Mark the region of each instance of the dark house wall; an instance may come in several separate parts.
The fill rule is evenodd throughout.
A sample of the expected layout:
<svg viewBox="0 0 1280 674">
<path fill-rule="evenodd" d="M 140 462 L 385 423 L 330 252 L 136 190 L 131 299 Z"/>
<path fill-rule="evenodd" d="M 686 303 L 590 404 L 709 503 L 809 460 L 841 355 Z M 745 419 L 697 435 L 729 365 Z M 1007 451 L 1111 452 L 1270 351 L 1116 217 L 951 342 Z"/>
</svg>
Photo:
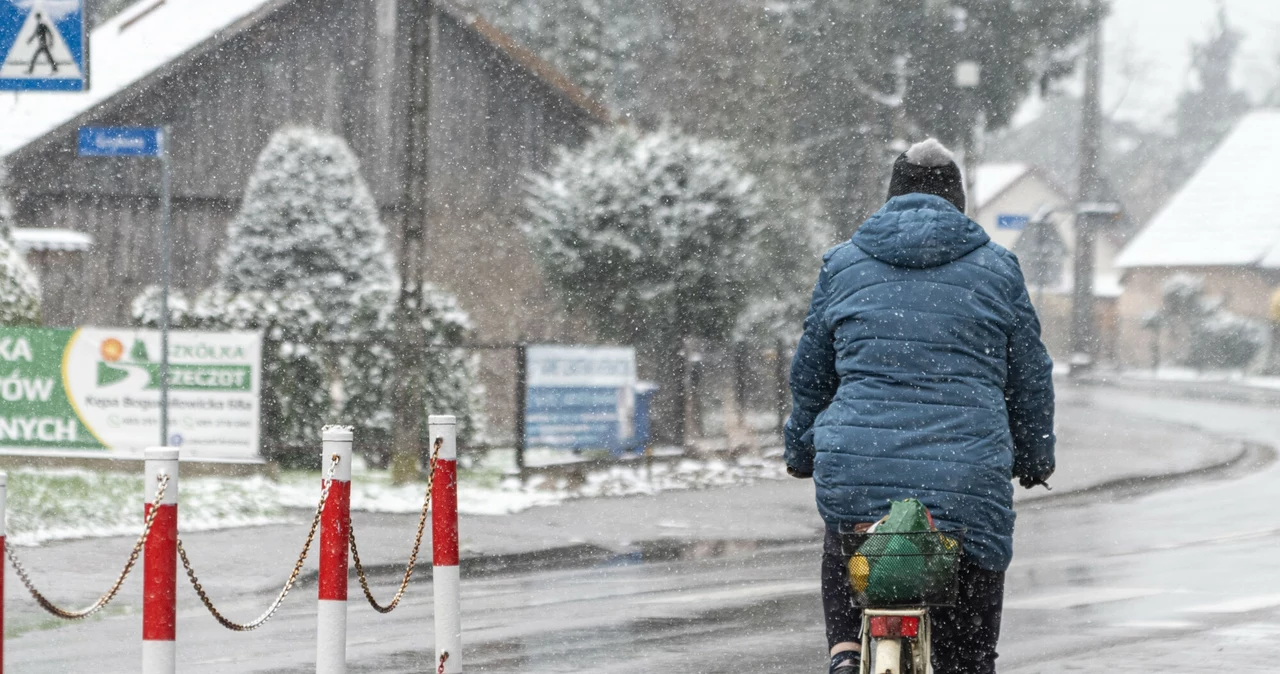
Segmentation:
<svg viewBox="0 0 1280 674">
<path fill-rule="evenodd" d="M 36 264 L 44 285 L 46 322 L 53 325 L 114 325 L 127 323 L 131 298 L 158 277 L 158 165 L 152 160 L 74 157 L 74 129 L 82 124 L 169 125 L 174 167 L 174 269 L 176 284 L 195 291 L 211 283 L 225 234 L 258 155 L 272 133 L 284 125 L 309 125 L 344 136 L 361 160 L 364 173 L 396 241 L 406 186 L 411 181 L 428 180 L 430 195 L 427 277 L 459 296 L 484 341 L 561 337 L 575 331 L 559 312 L 515 224 L 524 172 L 544 165 L 557 145 L 579 143 L 603 113 L 488 26 L 441 7 L 432 22 L 429 175 L 404 178 L 409 12 L 425 11 L 425 3 L 390 0 L 296 0 L 261 16 L 233 36 L 184 59 L 9 157 L 16 208 L 23 224 L 72 228 L 93 235 L 97 244 L 75 264 Z"/>
</svg>

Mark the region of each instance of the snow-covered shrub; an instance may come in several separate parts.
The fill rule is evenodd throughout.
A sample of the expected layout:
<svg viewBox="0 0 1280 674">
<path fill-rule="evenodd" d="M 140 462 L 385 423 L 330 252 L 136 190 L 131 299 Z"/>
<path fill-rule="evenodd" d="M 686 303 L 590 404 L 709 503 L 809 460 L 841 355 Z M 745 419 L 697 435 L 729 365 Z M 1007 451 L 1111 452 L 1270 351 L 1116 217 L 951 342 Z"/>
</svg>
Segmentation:
<svg viewBox="0 0 1280 674">
<path fill-rule="evenodd" d="M 755 244 L 751 249 L 749 260 L 752 277 L 752 287 L 745 309 L 739 317 L 734 332 L 735 340 L 753 343 L 762 348 L 772 348 L 779 342 L 795 342 L 801 332 L 811 297 L 811 292 L 819 271 L 823 252 L 835 244 L 833 229 L 822 213 L 822 207 L 816 198 L 796 184 L 776 175 L 760 181 L 763 206 L 756 223 Z"/>
<path fill-rule="evenodd" d="M 39 325 L 41 321 L 40 298 L 40 289 L 37 277 L 27 264 L 11 238 L 13 215 L 4 190 L 7 183 L 4 165 L 0 162 L 0 326 L 29 326 Z"/>
<path fill-rule="evenodd" d="M 1237 315 L 1225 310 L 1218 309 L 1206 315 L 1191 330 L 1186 364 L 1193 367 L 1206 369 L 1215 368 L 1237 369 L 1248 367 L 1267 344 L 1267 330 L 1261 322 Z"/>
<path fill-rule="evenodd" d="M 752 279 L 749 261 L 755 241 L 754 220 L 761 205 L 751 176 L 741 169 L 741 159 L 724 143 L 702 140 L 665 127 L 649 134 L 625 126 L 598 130 L 579 150 L 562 149 L 548 173 L 531 176 L 523 228 L 534 247 L 543 268 L 571 309 L 584 310 L 606 336 L 628 343 L 650 342 L 675 347 L 682 336 L 720 340 L 727 336 L 744 307 Z"/>
<path fill-rule="evenodd" d="M 1206 296 L 1204 279 L 1190 274 L 1177 274 L 1166 281 L 1162 288 L 1163 301 L 1160 312 L 1152 323 L 1156 328 L 1168 326 L 1182 346 L 1181 364 L 1201 369 L 1228 369 L 1245 368 L 1251 364 L 1267 343 L 1267 330 L 1261 322 L 1240 316 L 1226 310 L 1222 299 Z"/>
<path fill-rule="evenodd" d="M 254 291 L 308 294 L 329 322 L 332 334 L 339 336 L 354 328 L 350 323 L 367 294 L 380 292 L 383 297 L 394 284 L 393 259 L 386 246 L 386 231 L 378 216 L 377 206 L 359 171 L 359 162 L 343 139 L 307 128 L 286 128 L 276 133 L 261 154 L 247 186 L 241 209 L 228 228 L 228 244 L 220 260 L 218 285 L 234 293 Z"/>
<path fill-rule="evenodd" d="M 1171 277 L 1162 285 L 1163 313 L 1172 319 L 1179 320 L 1194 319 L 1203 315 L 1209 310 L 1206 305 L 1204 279 L 1190 274 L 1180 273 Z"/>
<path fill-rule="evenodd" d="M 254 330 L 264 333 L 263 443 L 266 456 L 288 463 L 314 464 L 321 425 L 339 420 L 356 426 L 361 438 L 374 442 L 391 431 L 393 386 L 396 372 L 393 314 L 398 287 L 384 225 L 380 222 L 374 200 L 359 173 L 358 161 L 342 139 L 312 130 L 292 128 L 275 134 L 264 151 L 249 182 L 241 209 L 228 228 L 228 246 L 221 258 L 217 284 L 190 301 L 180 295 L 171 296 L 171 322 L 177 328 Z M 458 415 L 463 441 L 478 433 L 482 418 L 473 368 L 457 350 L 467 335 L 467 319 L 454 298 L 428 286 L 422 306 L 415 309 L 424 326 L 430 348 L 426 366 L 418 379 L 428 411 Z M 149 288 L 133 305 L 136 323 L 158 325 L 158 291 Z"/>
<path fill-rule="evenodd" d="M 562 149 L 546 173 L 530 176 L 523 227 L 541 266 L 567 308 L 591 319 L 602 337 L 638 347 L 641 367 L 660 382 L 658 434 L 670 440 L 681 440 L 685 375 L 683 347 L 689 337 L 717 343 L 728 339 L 748 303 L 755 279 L 753 255 L 760 233 L 756 221 L 762 204 L 752 176 L 742 169 L 743 160 L 725 143 L 698 139 L 667 127 L 648 133 L 624 126 L 599 130 L 579 149 Z"/>
<path fill-rule="evenodd" d="M 419 318 L 425 342 L 421 348 L 422 368 L 415 384 L 421 388 L 425 411 L 429 414 L 452 414 L 457 417 L 459 438 L 464 442 L 476 440 L 484 428 L 483 396 L 477 381 L 476 362 L 462 348 L 472 333 L 469 316 L 459 308 L 455 297 L 427 283 L 414 298 L 412 310 Z M 342 402 L 339 417 L 341 423 L 355 425 L 362 431 L 361 445 L 386 445 L 391 439 L 395 376 L 398 366 L 394 345 L 396 332 L 393 298 L 371 295 L 357 315 L 359 330 L 350 334 L 335 352 L 338 357 L 338 369 L 342 374 Z"/>
</svg>

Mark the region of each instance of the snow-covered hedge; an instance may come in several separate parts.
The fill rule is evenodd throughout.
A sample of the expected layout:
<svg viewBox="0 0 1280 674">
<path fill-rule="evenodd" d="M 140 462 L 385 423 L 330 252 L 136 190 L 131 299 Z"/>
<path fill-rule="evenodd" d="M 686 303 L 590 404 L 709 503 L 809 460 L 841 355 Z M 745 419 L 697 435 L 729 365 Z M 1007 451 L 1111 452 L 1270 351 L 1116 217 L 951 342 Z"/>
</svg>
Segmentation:
<svg viewBox="0 0 1280 674">
<path fill-rule="evenodd" d="M 1221 298 L 1207 296 L 1203 278 L 1188 274 L 1177 274 L 1166 281 L 1162 289 L 1163 301 L 1159 315 L 1151 323 L 1153 327 L 1168 326 L 1183 342 L 1183 353 L 1179 359 L 1182 364 L 1200 369 L 1242 369 L 1251 365 L 1267 344 L 1267 329 L 1261 322 L 1235 314 L 1225 309 Z"/>
<path fill-rule="evenodd" d="M 263 442 L 265 451 L 278 460 L 298 456 L 311 463 L 316 453 L 296 450 L 316 446 L 322 424 L 340 421 L 356 426 L 358 436 L 376 442 L 391 431 L 394 374 L 398 371 L 393 347 L 395 336 L 393 316 L 399 285 L 376 204 L 360 174 L 358 161 L 343 139 L 303 128 L 286 128 L 270 139 L 248 184 L 241 209 L 228 228 L 228 245 L 220 260 L 217 284 L 190 300 L 177 293 L 171 299 L 171 322 L 176 328 L 257 330 L 264 332 Z M 456 414 L 460 421 L 460 437 L 465 441 L 481 431 L 483 406 L 472 363 L 458 348 L 469 335 L 469 321 L 452 296 L 426 285 L 416 312 L 426 332 L 426 365 L 418 378 L 428 412 Z M 158 291 L 149 288 L 134 304 L 134 321 L 145 326 L 159 323 Z"/>
<path fill-rule="evenodd" d="M 412 309 L 419 319 L 425 342 L 422 346 L 422 369 L 417 379 L 426 413 L 452 413 L 457 417 L 459 437 L 464 443 L 479 439 L 485 424 L 483 392 L 479 385 L 475 358 L 459 347 L 471 339 L 472 329 L 469 316 L 459 307 L 455 297 L 427 282 L 415 296 Z M 339 413 L 340 422 L 359 426 L 372 441 L 389 441 L 393 425 L 394 376 L 398 368 L 394 344 L 396 336 L 394 296 L 371 295 L 356 322 L 358 329 L 334 344 L 338 370 L 342 373 L 342 404 Z"/>
</svg>

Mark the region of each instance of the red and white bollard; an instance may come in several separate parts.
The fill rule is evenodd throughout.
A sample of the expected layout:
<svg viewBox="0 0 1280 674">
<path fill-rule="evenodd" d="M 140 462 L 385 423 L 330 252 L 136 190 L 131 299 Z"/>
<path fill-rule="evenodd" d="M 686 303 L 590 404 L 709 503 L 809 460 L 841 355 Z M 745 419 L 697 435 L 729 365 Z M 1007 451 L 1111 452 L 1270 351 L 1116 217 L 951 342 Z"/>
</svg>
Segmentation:
<svg viewBox="0 0 1280 674">
<path fill-rule="evenodd" d="M 349 517 L 353 431 L 348 427 L 326 427 L 322 433 L 322 469 L 327 471 L 335 454 L 339 457 L 322 514 L 320 538 L 318 586 L 318 632 L 316 670 L 318 674 L 346 674 L 346 664 Z"/>
<path fill-rule="evenodd" d="M 437 438 L 444 439 L 438 454 L 432 491 L 433 577 L 435 617 L 436 662 L 441 664 L 438 668 L 439 674 L 460 674 L 462 670 L 461 649 L 462 634 L 460 608 L 459 539 L 457 503 L 457 463 L 456 418 L 451 415 L 433 415 L 428 418 L 429 440 L 433 448 Z"/>
<path fill-rule="evenodd" d="M 7 492 L 7 474 L 0 471 L 0 552 L 5 548 L 7 531 L 5 527 Z M 4 577 L 7 569 L 0 568 L 0 674 L 4 671 L 4 637 Z M 0 564 L 4 564 L 4 560 L 0 560 Z"/>
<path fill-rule="evenodd" d="M 177 510 L 179 490 L 178 479 L 179 450 L 172 448 L 150 448 L 145 451 L 144 517 L 150 514 L 155 493 L 162 475 L 168 475 L 168 483 L 144 547 L 143 568 L 143 641 L 142 674 L 173 674 L 176 670 L 176 651 L 175 647 L 178 514 Z"/>
</svg>

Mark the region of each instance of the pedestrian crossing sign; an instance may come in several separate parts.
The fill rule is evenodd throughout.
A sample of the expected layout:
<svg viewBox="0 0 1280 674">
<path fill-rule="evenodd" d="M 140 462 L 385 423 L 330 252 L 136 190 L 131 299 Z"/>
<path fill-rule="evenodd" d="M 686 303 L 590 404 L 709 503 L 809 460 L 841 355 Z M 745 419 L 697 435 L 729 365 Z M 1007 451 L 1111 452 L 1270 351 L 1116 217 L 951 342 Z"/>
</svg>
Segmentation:
<svg viewBox="0 0 1280 674">
<path fill-rule="evenodd" d="M 0 0 L 0 68 L 0 90 L 84 91 L 88 89 L 87 35 L 84 20 L 84 0 Z"/>
</svg>

